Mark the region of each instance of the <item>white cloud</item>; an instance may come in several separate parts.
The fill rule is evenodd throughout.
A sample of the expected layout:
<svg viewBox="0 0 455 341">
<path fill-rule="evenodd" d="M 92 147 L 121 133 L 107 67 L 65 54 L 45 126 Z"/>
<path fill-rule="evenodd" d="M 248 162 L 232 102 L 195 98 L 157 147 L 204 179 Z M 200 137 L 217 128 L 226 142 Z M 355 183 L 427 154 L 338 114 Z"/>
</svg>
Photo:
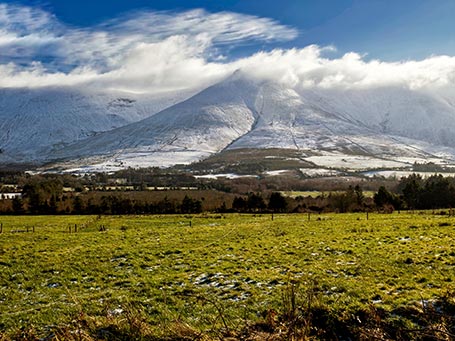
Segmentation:
<svg viewBox="0 0 455 341">
<path fill-rule="evenodd" d="M 268 18 L 261 18 L 254 16 L 229 12 L 213 13 L 208 13 L 203 10 L 199 9 L 180 13 L 158 12 L 146 12 L 131 14 L 129 16 L 107 22 L 99 27 L 103 30 L 113 32 L 117 35 L 126 35 L 130 36 L 139 34 L 161 40 L 174 35 L 184 35 L 196 36 L 202 33 L 211 39 L 214 44 L 229 44 L 254 40 L 270 41 L 283 40 L 291 40 L 297 37 L 297 30 L 279 24 Z"/>
<path fill-rule="evenodd" d="M 99 78 L 99 74 L 89 69 L 76 69 L 69 73 L 57 72 L 47 72 L 47 71 L 40 62 L 33 62 L 27 68 L 19 67 L 13 63 L 4 64 L 0 64 L 0 88 L 8 88 L 13 87 L 20 88 L 29 87 L 62 86 L 69 86 L 91 82 Z"/>
<path fill-rule="evenodd" d="M 8 87 L 66 85 L 88 83 L 93 86 L 104 86 L 135 91 L 157 92 L 201 87 L 225 76 L 231 68 L 227 65 L 208 61 L 213 60 L 223 61 L 224 57 L 221 52 L 233 46 L 253 41 L 285 41 L 297 37 L 297 30 L 279 24 L 270 19 L 235 13 L 208 13 L 203 10 L 195 10 L 177 13 L 172 12 L 138 12 L 125 17 L 109 21 L 92 28 L 80 29 L 65 26 L 49 13 L 39 9 L 21 6 L 0 4 L 0 87 Z"/>
<path fill-rule="evenodd" d="M 61 36 L 64 31 L 64 27 L 50 14 L 42 10 L 28 7 L 4 4 L 0 4 L 0 61 L 16 58 L 32 58 L 40 54 L 39 50 L 54 43 L 59 41 Z"/>
<path fill-rule="evenodd" d="M 269 42 L 290 40 L 296 37 L 297 31 L 269 19 L 228 12 L 208 13 L 202 10 L 196 10 L 178 13 L 160 12 L 141 12 L 107 22 L 92 28 L 78 29 L 65 26 L 49 13 L 35 8 L 0 4 L 0 87 L 30 87 L 72 85 L 81 84 L 88 86 L 120 89 L 138 92 L 158 93 L 166 91 L 197 89 L 211 84 L 239 69 L 254 77 L 281 82 L 296 88 L 320 87 L 331 88 L 373 87 L 392 85 L 436 91 L 455 88 L 455 57 L 445 56 L 435 56 L 419 61 L 405 61 L 390 63 L 377 60 L 367 61 L 365 57 L 353 52 L 334 58 L 326 57 L 333 47 L 322 48 L 314 45 L 308 47 L 257 53 L 247 58 L 229 61 L 224 54 L 231 47 L 253 41 Z"/>
<path fill-rule="evenodd" d="M 24 6 L 0 4 L 0 56 L 3 60 L 21 57 L 27 57 L 32 60 L 52 58 L 61 68 L 79 64 L 94 65 L 98 68 L 105 67 L 104 72 L 117 64 L 112 64 L 139 44 L 157 43 L 174 36 L 184 35 L 197 41 L 203 36 L 209 43 L 205 48 L 256 41 L 284 41 L 294 39 L 297 35 L 297 30 L 281 25 L 270 19 L 241 14 L 227 12 L 219 13 L 209 13 L 202 10 L 195 10 L 177 13 L 163 12 L 140 12 L 104 23 L 95 27 L 80 29 L 65 26 L 50 14 L 42 10 Z"/>
<path fill-rule="evenodd" d="M 455 57 L 445 56 L 435 56 L 419 61 L 383 62 L 378 60 L 366 61 L 364 57 L 356 53 L 348 53 L 338 58 L 323 57 L 327 49 L 312 45 L 302 49 L 276 50 L 269 53 L 260 52 L 250 57 L 237 62 L 237 67 L 245 72 L 258 78 L 278 81 L 296 88 L 318 87 L 325 88 L 357 88 L 389 86 L 401 86 L 413 89 L 435 90 L 455 87 Z"/>
<path fill-rule="evenodd" d="M 214 83 L 235 70 L 228 64 L 209 63 L 201 56 L 206 42 L 202 41 L 198 44 L 188 40 L 185 36 L 174 36 L 157 43 L 143 43 L 138 45 L 127 54 L 118 64 L 118 68 L 99 77 L 95 82 L 103 85 L 101 86 L 138 92 L 145 91 L 155 93 L 178 90 L 196 89 Z"/>
</svg>

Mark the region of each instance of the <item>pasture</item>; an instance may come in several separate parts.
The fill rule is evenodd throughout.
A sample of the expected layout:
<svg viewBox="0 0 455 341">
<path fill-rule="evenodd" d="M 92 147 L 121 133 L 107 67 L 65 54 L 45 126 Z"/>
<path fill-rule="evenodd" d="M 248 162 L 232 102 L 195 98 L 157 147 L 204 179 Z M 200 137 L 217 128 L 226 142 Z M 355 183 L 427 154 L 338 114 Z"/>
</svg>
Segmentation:
<svg viewBox="0 0 455 341">
<path fill-rule="evenodd" d="M 90 340 L 116 340 L 139 339 L 147 340 L 294 339 L 329 339 L 348 337 L 360 338 L 374 335 L 378 339 L 421 339 L 425 334 L 447 340 L 453 336 L 455 309 L 455 217 L 429 212 L 401 213 L 388 214 L 363 214 L 307 214 L 240 215 L 102 216 L 1 216 L 0 222 L 3 226 L 0 236 L 0 340 L 27 338 Z"/>
</svg>

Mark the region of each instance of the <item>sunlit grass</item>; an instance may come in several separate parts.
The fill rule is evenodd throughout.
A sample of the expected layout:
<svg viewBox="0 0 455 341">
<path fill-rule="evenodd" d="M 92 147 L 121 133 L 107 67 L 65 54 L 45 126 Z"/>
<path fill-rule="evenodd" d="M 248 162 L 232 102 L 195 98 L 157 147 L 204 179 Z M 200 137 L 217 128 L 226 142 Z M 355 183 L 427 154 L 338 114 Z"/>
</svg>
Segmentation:
<svg viewBox="0 0 455 341">
<path fill-rule="evenodd" d="M 50 326 L 67 324 L 81 314 L 101 319 L 123 315 L 131 306 L 141 310 L 147 323 L 159 333 L 163 326 L 174 321 L 185 321 L 200 330 L 213 330 L 227 322 L 232 329 L 248 320 L 255 321 L 265 310 L 282 308 L 283 291 L 291 282 L 303 287 L 315 287 L 321 299 L 335 311 L 354 312 L 361 307 L 373 306 L 390 311 L 400 306 L 434 299 L 453 289 L 455 277 L 455 218 L 425 212 L 421 214 L 394 213 L 390 215 L 370 214 L 368 221 L 365 214 L 331 214 L 306 215 L 268 215 L 126 216 L 77 216 L 1 217 L 3 232 L 0 236 L 0 330 L 8 333 L 32 325 L 44 333 Z M 219 318 L 221 309 L 226 322 Z"/>
</svg>

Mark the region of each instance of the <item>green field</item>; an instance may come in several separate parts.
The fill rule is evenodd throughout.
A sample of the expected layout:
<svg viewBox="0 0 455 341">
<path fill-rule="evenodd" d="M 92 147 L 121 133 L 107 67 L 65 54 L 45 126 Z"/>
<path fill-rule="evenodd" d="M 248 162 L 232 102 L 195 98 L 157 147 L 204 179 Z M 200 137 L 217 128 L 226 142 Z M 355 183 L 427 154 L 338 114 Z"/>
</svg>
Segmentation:
<svg viewBox="0 0 455 341">
<path fill-rule="evenodd" d="M 331 194 L 342 194 L 346 192 L 344 191 L 282 191 L 280 193 L 287 197 L 295 198 L 300 196 L 303 197 L 307 197 L 316 198 L 322 196 L 328 197 Z M 364 191 L 362 192 L 365 198 L 373 198 L 375 193 L 374 191 Z"/>
<path fill-rule="evenodd" d="M 379 339 L 421 339 L 426 334 L 447 339 L 453 336 L 455 309 L 455 218 L 426 212 L 410 214 L 389 214 L 358 214 L 333 214 L 305 215 L 249 215 L 143 216 L 2 216 L 3 231 L 0 235 L 0 340 L 40 337 L 81 340 L 107 339 L 181 340 L 242 339 L 247 340 L 272 339 L 332 339 L 346 334 L 360 340 L 362 335 L 375 335 Z"/>
</svg>

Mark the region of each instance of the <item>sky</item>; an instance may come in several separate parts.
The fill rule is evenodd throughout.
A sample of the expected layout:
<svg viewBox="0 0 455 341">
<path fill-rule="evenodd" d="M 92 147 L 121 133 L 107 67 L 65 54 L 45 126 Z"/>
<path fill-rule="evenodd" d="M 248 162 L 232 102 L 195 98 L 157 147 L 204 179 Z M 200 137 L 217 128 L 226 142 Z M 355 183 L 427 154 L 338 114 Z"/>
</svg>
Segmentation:
<svg viewBox="0 0 455 341">
<path fill-rule="evenodd" d="M 453 86 L 455 77 L 455 1 L 451 0 L 182 0 L 26 0 L 0 1 L 0 87 L 26 87 L 83 85 L 137 92 L 156 93 L 201 88 L 220 80 L 239 69 L 254 76 L 287 83 L 291 86 L 346 86 L 366 86 L 396 84 L 415 88 Z"/>
</svg>

